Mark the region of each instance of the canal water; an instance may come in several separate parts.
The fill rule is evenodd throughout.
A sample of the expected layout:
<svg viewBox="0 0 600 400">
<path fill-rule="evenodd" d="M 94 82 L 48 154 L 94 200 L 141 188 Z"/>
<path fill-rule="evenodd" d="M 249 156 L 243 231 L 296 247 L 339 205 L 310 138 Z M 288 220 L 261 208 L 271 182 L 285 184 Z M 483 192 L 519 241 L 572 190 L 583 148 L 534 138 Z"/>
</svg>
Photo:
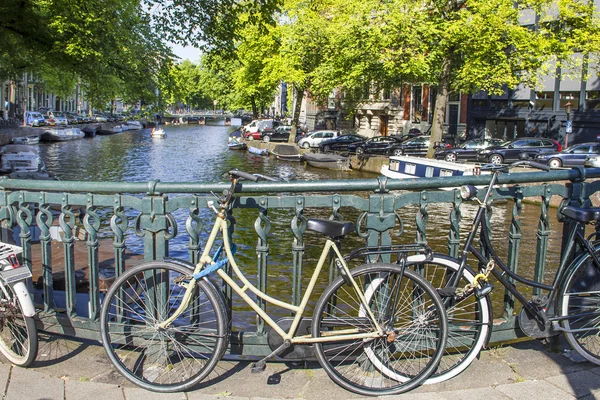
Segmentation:
<svg viewBox="0 0 600 400">
<path fill-rule="evenodd" d="M 129 131 L 119 134 L 65 142 L 40 143 L 40 147 L 48 172 L 63 180 L 145 182 L 151 180 L 170 182 L 198 181 L 203 182 L 223 182 L 223 174 L 232 167 L 285 180 L 312 181 L 330 179 L 374 178 L 376 175 L 354 171 L 349 172 L 312 168 L 300 163 L 284 162 L 239 151 L 228 151 L 227 138 L 233 127 L 202 125 L 165 126 L 166 138 L 152 139 L 149 130 Z M 288 300 L 290 294 L 292 237 L 290 231 L 291 212 L 270 210 L 269 292 L 276 296 L 281 295 Z M 254 228 L 258 213 L 254 212 L 239 216 L 236 228 L 239 260 L 250 277 L 256 275 L 256 234 Z M 527 203 L 521 221 L 523 232 L 519 270 L 532 277 L 535 263 L 537 226 L 540 210 L 538 205 Z M 447 252 L 447 234 L 449 227 L 449 207 L 445 205 L 429 205 L 428 243 L 437 251 Z M 498 252 L 506 259 L 512 203 L 505 203 L 494 206 L 492 232 Z M 546 282 L 550 280 L 558 263 L 561 235 L 560 226 L 555 220 L 552 224 Z M 416 205 L 399 211 L 404 223 L 404 242 L 412 242 L 415 238 L 415 216 L 419 209 Z M 188 238 L 183 234 L 169 242 L 170 256 L 187 259 Z M 127 250 L 135 254 L 143 254 L 142 240 L 130 231 L 127 238 Z M 477 207 L 466 205 L 462 210 L 463 219 L 461 228 L 463 240 L 468 230 L 468 224 Z M 177 213 L 176 218 L 181 232 L 185 232 L 186 213 Z M 307 250 L 307 264 L 316 259 L 321 248 L 315 247 L 314 251 Z M 308 247 L 321 243 L 319 238 L 307 234 Z M 363 244 L 354 236 L 346 246 L 347 250 Z M 208 210 L 203 216 L 206 227 L 210 225 L 212 215 Z M 358 213 L 349 212 L 346 218 L 355 221 Z M 302 274 L 305 282 L 309 279 L 310 272 L 306 271 Z M 110 231 L 105 223 L 105 235 L 109 238 Z M 241 325 L 253 323 L 250 318 Z M 497 290 L 500 297 L 503 290 Z"/>
</svg>

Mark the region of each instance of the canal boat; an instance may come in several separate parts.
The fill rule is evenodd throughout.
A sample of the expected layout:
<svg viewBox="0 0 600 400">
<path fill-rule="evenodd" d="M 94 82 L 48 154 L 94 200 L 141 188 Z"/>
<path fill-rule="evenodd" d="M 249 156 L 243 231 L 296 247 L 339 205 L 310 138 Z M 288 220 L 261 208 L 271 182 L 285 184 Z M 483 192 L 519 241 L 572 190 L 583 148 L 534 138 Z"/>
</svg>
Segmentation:
<svg viewBox="0 0 600 400">
<path fill-rule="evenodd" d="M 40 137 L 37 135 L 28 135 L 30 136 L 13 137 L 11 141 L 12 144 L 18 144 L 29 145 L 38 144 L 40 141 Z"/>
<path fill-rule="evenodd" d="M 247 147 L 246 143 L 241 141 L 234 137 L 230 137 L 228 142 L 228 146 L 229 150 L 245 150 L 248 148 Z"/>
<path fill-rule="evenodd" d="M 151 137 L 154 138 L 165 138 L 166 136 L 166 132 L 161 128 L 153 128 L 151 133 Z"/>
<path fill-rule="evenodd" d="M 88 124 L 81 128 L 82 132 L 84 132 L 85 137 L 92 138 L 96 136 L 96 133 L 100 126 L 99 124 Z"/>
<path fill-rule="evenodd" d="M 46 171 L 45 165 L 39 153 L 38 147 L 27 145 L 12 144 L 10 145 L 6 145 L 0 148 L 0 173 L 7 174 L 18 172 L 24 172 L 33 173 Z"/>
<path fill-rule="evenodd" d="M 85 137 L 85 133 L 78 128 L 65 128 L 61 129 L 49 129 L 45 130 L 41 137 L 42 141 L 65 141 L 81 139 Z"/>
<path fill-rule="evenodd" d="M 103 135 L 110 135 L 123 132 L 122 131 L 122 129 L 121 125 L 115 125 L 108 123 L 102 123 L 98 129 L 96 130 L 96 134 Z"/>
<path fill-rule="evenodd" d="M 265 148 L 266 149 L 261 149 L 256 147 L 248 146 L 248 152 L 255 155 L 264 156 L 268 156 L 269 154 L 269 150 Z"/>
<path fill-rule="evenodd" d="M 130 130 L 139 130 L 143 129 L 143 126 L 141 122 L 136 120 L 131 120 L 133 121 L 127 121 L 120 125 L 124 126 L 126 125 L 129 131 Z"/>
<path fill-rule="evenodd" d="M 381 174 L 389 178 L 395 179 L 418 178 L 438 177 L 476 175 L 480 175 L 480 167 L 476 164 L 464 164 L 411 156 L 389 156 L 389 165 L 382 165 L 381 170 Z"/>
<path fill-rule="evenodd" d="M 303 160 L 303 156 L 298 150 L 295 146 L 279 144 L 274 147 L 271 151 L 271 154 L 279 160 L 290 161 L 298 162 Z"/>
<path fill-rule="evenodd" d="M 341 155 L 335 154 L 306 153 L 305 153 L 304 158 L 308 165 L 318 168 L 323 168 L 335 170 L 347 171 L 351 170 L 350 162 L 349 158 Z"/>
</svg>

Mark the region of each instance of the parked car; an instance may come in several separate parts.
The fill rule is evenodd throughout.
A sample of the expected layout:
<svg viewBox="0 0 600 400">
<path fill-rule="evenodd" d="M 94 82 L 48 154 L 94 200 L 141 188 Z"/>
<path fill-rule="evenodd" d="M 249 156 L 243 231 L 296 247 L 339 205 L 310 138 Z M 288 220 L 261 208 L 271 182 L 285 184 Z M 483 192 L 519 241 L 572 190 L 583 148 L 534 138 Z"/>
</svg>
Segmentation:
<svg viewBox="0 0 600 400">
<path fill-rule="evenodd" d="M 363 142 L 367 140 L 365 137 L 357 134 L 345 134 L 335 138 L 325 140 L 321 142 L 318 146 L 321 152 L 327 153 L 334 151 L 348 151 L 348 146 L 354 143 Z"/>
<path fill-rule="evenodd" d="M 547 164 L 552 168 L 567 167 L 579 166 L 584 165 L 587 158 L 600 156 L 600 143 L 594 142 L 588 143 L 576 144 L 559 153 L 552 153 L 540 154 L 536 156 L 535 161 Z"/>
<path fill-rule="evenodd" d="M 562 146 L 556 140 L 545 138 L 536 138 L 538 137 L 528 138 L 526 137 L 517 139 L 500 146 L 493 146 L 480 150 L 477 156 L 477 160 L 484 163 L 501 164 L 501 163 L 519 161 L 521 154 L 526 154 L 530 158 L 535 159 L 540 154 L 562 152 Z"/>
<path fill-rule="evenodd" d="M 262 137 L 262 132 L 266 129 L 273 129 L 279 126 L 279 122 L 272 119 L 267 119 L 263 120 L 256 120 L 251 123 L 245 127 L 244 137 L 249 140 L 260 140 Z"/>
<path fill-rule="evenodd" d="M 54 120 L 56 126 L 68 126 L 68 120 L 65 114 L 66 113 L 55 111 L 50 111 L 49 113 Z"/>
<path fill-rule="evenodd" d="M 507 142 L 501 139 L 474 139 L 465 142 L 456 147 L 444 148 L 436 151 L 435 156 L 436 159 L 442 159 L 449 162 L 464 161 L 477 161 L 477 157 L 479 150 L 492 146 L 502 145 Z"/>
<path fill-rule="evenodd" d="M 338 131 L 332 130 L 321 130 L 317 131 L 309 132 L 305 137 L 301 138 L 298 142 L 298 146 L 303 148 L 308 149 L 312 147 L 318 147 L 319 143 L 325 140 L 334 138 L 340 135 Z"/>
<path fill-rule="evenodd" d="M 34 126 L 44 126 L 46 125 L 46 121 L 44 116 L 39 112 L 35 111 L 27 111 L 25 117 L 25 122 L 27 125 Z"/>
<path fill-rule="evenodd" d="M 283 126 L 284 125 L 273 128 L 265 128 L 262 132 L 262 140 L 266 142 L 288 142 L 291 134 L 291 126 L 287 125 Z"/>
<path fill-rule="evenodd" d="M 585 167 L 596 168 L 600 168 L 600 156 L 590 156 L 584 161 L 584 165 Z"/>
<path fill-rule="evenodd" d="M 426 156 L 430 145 L 430 135 L 422 136 L 417 136 L 411 139 L 406 140 L 397 145 L 392 149 L 390 149 L 390 155 L 400 156 L 401 155 Z M 441 142 L 435 144 L 435 148 L 448 148 L 451 146 L 443 140 Z"/>
<path fill-rule="evenodd" d="M 94 121 L 95 122 L 101 123 L 103 122 L 107 122 L 107 118 L 104 115 L 100 114 L 94 114 L 92 117 L 92 118 Z"/>
<path fill-rule="evenodd" d="M 393 136 L 377 136 L 372 138 L 366 139 L 352 143 L 347 146 L 348 151 L 359 155 L 364 154 L 378 154 L 383 155 L 394 154 L 394 149 L 403 142 L 401 142 Z"/>
</svg>

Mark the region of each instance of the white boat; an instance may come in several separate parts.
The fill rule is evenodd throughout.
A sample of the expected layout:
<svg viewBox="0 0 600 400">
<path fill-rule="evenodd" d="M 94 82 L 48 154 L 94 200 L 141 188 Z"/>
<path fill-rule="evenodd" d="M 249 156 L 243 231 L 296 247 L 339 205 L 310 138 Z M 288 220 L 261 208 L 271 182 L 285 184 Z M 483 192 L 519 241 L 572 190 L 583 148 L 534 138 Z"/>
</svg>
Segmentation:
<svg viewBox="0 0 600 400">
<path fill-rule="evenodd" d="M 78 128 L 64 128 L 62 129 L 46 129 L 42 135 L 42 140 L 49 141 L 66 141 L 70 140 L 81 139 L 85 137 L 85 133 Z"/>
<path fill-rule="evenodd" d="M 29 135 L 31 136 L 26 136 L 16 137 L 12 138 L 11 143 L 14 144 L 20 144 L 29 145 L 38 144 L 40 141 L 40 137 L 37 135 Z"/>
<path fill-rule="evenodd" d="M 151 133 L 151 137 L 154 138 L 164 138 L 166 137 L 166 133 L 165 132 L 162 128 L 157 128 L 159 129 L 154 128 Z"/>
<path fill-rule="evenodd" d="M 351 170 L 351 167 L 349 158 L 341 155 L 333 154 L 309 153 L 304 153 L 304 159 L 308 165 L 318 168 L 332 169 L 335 170 L 347 171 Z"/>
<path fill-rule="evenodd" d="M 122 131 L 122 129 L 121 125 L 114 125 L 111 123 L 102 123 L 100 127 L 100 128 L 97 129 L 96 133 L 100 135 L 110 135 L 123 132 Z"/>
<path fill-rule="evenodd" d="M 9 174 L 17 172 L 45 172 L 46 169 L 43 161 L 39 154 L 39 151 L 37 147 L 26 145 L 12 144 L 10 145 L 6 145 L 0 148 L 0 173 Z"/>
<path fill-rule="evenodd" d="M 128 125 L 127 126 L 129 130 L 139 130 L 143 129 L 143 126 L 141 122 L 136 120 L 132 121 L 128 121 L 123 123 L 122 126 Z"/>
<path fill-rule="evenodd" d="M 459 176 L 468 175 L 479 175 L 481 171 L 479 165 L 467 164 L 463 164 L 425 158 L 409 156 L 389 156 L 389 165 L 384 164 L 381 168 L 382 175 L 392 179 L 420 178 L 435 177 Z"/>
</svg>

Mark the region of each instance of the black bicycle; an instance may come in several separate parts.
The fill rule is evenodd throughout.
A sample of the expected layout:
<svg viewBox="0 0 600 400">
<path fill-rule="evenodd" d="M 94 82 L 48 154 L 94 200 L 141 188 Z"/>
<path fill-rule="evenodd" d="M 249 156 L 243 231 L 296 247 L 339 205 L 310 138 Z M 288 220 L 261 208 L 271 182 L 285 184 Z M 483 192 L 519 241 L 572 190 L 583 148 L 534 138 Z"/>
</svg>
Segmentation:
<svg viewBox="0 0 600 400">
<path fill-rule="evenodd" d="M 448 338 L 444 355 L 437 370 L 425 383 L 441 382 L 456 376 L 469 366 L 489 340 L 493 320 L 491 299 L 489 295 L 493 288 L 488 279 L 491 274 L 523 305 L 518 319 L 520 328 L 526 335 L 535 338 L 545 338 L 564 333 L 571 346 L 586 359 L 600 365 L 600 244 L 594 244 L 592 236 L 586 238 L 580 229 L 572 229 L 565 241 L 570 244 L 563 254 L 570 254 L 577 244 L 582 250 L 570 261 L 564 255 L 551 285 L 530 280 L 511 271 L 495 252 L 490 235 L 487 215 L 493 191 L 501 174 L 508 172 L 510 168 L 525 165 L 548 171 L 548 166 L 530 161 L 522 160 L 509 165 L 485 165 L 481 169 L 490 171 L 491 179 L 483 197 L 477 195 L 478 189 L 469 185 L 460 188 L 461 199 L 478 202 L 479 206 L 459 258 L 455 258 L 445 255 L 425 252 L 405 257 L 400 261 L 408 268 L 418 271 L 437 288 L 444 301 L 448 316 Z M 580 208 L 568 206 L 559 210 L 563 219 L 585 224 L 600 220 L 600 208 Z M 520 283 L 541 293 L 529 298 L 518 289 L 514 282 Z M 470 255 L 474 256 L 481 266 L 477 272 L 468 265 L 467 259 Z M 376 249 L 371 254 L 381 254 L 381 249 Z M 387 251 L 392 253 L 402 246 Z"/>
</svg>

